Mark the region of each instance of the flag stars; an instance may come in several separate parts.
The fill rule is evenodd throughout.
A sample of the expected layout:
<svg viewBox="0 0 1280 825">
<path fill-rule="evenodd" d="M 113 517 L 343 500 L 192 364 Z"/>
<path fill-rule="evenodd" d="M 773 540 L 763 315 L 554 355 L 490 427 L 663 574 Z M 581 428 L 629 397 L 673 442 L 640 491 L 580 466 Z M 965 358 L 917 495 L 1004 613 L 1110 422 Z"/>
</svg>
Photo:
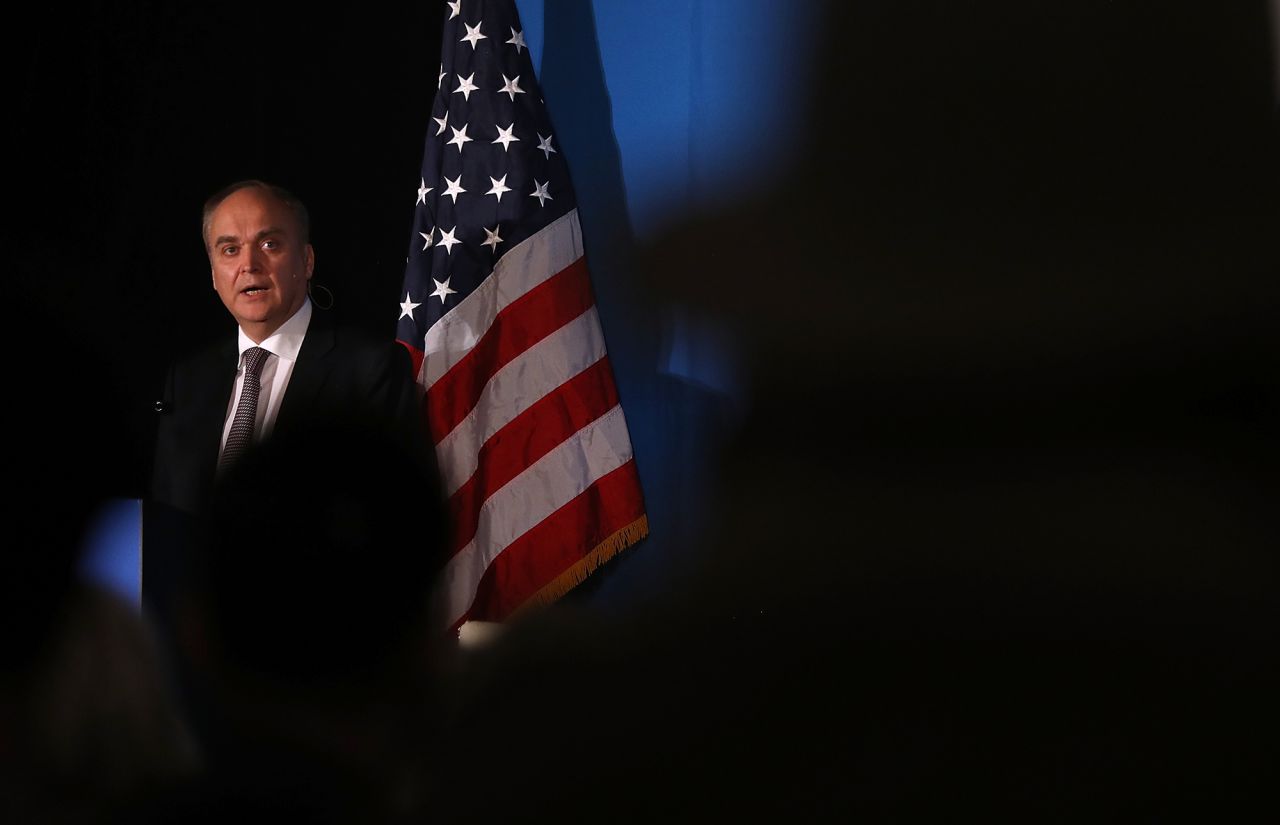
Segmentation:
<svg viewBox="0 0 1280 825">
<path fill-rule="evenodd" d="M 460 15 L 461 0 L 445 0 L 451 11 L 450 17 L 447 19 L 454 19 Z"/>
<path fill-rule="evenodd" d="M 474 72 L 466 78 L 459 77 L 459 87 L 452 93 L 462 93 L 465 100 L 469 101 L 469 94 L 479 88 L 473 82 L 475 74 Z"/>
<path fill-rule="evenodd" d="M 504 86 L 497 91 L 500 93 L 507 93 L 513 102 L 516 94 L 526 94 L 525 90 L 518 87 L 520 76 L 518 75 L 514 78 L 510 79 L 503 73 Z"/>
<path fill-rule="evenodd" d="M 464 23 L 467 33 L 459 42 L 469 42 L 474 51 L 476 43 L 481 39 L 489 39 L 484 35 L 480 31 L 482 23 L 478 23 L 473 27 Z"/>
<path fill-rule="evenodd" d="M 538 183 L 535 178 L 535 188 L 534 192 L 530 193 L 530 197 L 538 198 L 541 206 L 545 206 L 545 201 L 553 199 L 547 191 L 549 185 L 549 181 L 545 183 Z"/>
<path fill-rule="evenodd" d="M 421 251 L 426 251 L 431 246 L 434 229 L 430 229 L 425 233 L 420 232 L 418 233 L 424 240 L 424 245 Z"/>
<path fill-rule="evenodd" d="M 437 89 L 441 88 L 443 80 L 447 74 L 443 68 L 443 63 L 440 64 L 437 85 Z"/>
<path fill-rule="evenodd" d="M 431 293 L 431 297 L 439 297 L 443 305 L 446 300 L 446 296 L 457 292 L 449 287 L 450 278 L 446 278 L 443 282 L 433 279 L 437 289 Z"/>
<path fill-rule="evenodd" d="M 425 185 L 425 178 L 420 178 L 420 186 L 417 191 L 418 198 L 415 205 L 420 204 L 426 204 L 425 196 L 434 189 Z"/>
<path fill-rule="evenodd" d="M 446 254 L 451 254 L 451 246 L 462 242 L 455 238 L 456 226 L 448 231 L 440 230 L 441 236 L 440 240 L 437 242 L 437 246 L 444 246 L 446 249 Z"/>
<path fill-rule="evenodd" d="M 543 151 L 548 161 L 550 153 L 559 153 L 551 146 L 552 134 L 544 137 L 538 132 L 539 142 L 537 149 Z"/>
<path fill-rule="evenodd" d="M 448 196 L 453 198 L 453 203 L 456 205 L 458 195 L 467 191 L 460 185 L 461 173 L 456 179 L 452 179 L 445 178 L 447 185 L 446 191 L 442 193 L 442 197 Z"/>
<path fill-rule="evenodd" d="M 410 294 L 406 291 L 406 296 L 404 301 L 400 303 L 401 313 L 398 320 L 408 317 L 411 321 L 415 320 L 413 316 L 413 310 L 422 305 L 411 301 Z"/>
<path fill-rule="evenodd" d="M 501 179 L 490 178 L 492 185 L 490 190 L 484 194 L 489 195 L 495 195 L 499 203 L 503 194 L 512 190 L 504 184 L 508 175 L 504 175 Z"/>
<path fill-rule="evenodd" d="M 521 139 L 513 135 L 514 122 L 505 130 L 500 127 L 495 127 L 498 133 L 498 137 L 490 143 L 496 144 L 499 143 L 503 144 L 504 151 L 508 151 L 510 142 L 517 142 Z"/>
<path fill-rule="evenodd" d="M 522 31 L 518 31 L 511 27 L 510 30 L 512 33 L 512 38 L 504 42 L 513 45 L 517 48 L 517 52 L 519 55 L 521 48 L 528 48 L 524 40 Z"/>
<path fill-rule="evenodd" d="M 432 116 L 432 120 L 436 123 L 438 127 L 435 134 L 437 136 L 443 133 L 447 126 L 447 113 L 446 116 L 438 118 Z"/>
<path fill-rule="evenodd" d="M 461 152 L 465 143 L 474 140 L 466 134 L 469 125 L 465 123 L 461 130 L 456 128 L 450 127 L 454 133 L 452 138 L 448 142 L 448 144 L 456 144 Z"/>
<path fill-rule="evenodd" d="M 501 225 L 495 225 L 495 227 L 491 230 L 484 226 L 484 231 L 486 235 L 486 239 L 481 246 L 490 246 L 496 255 L 496 246 L 504 240 L 499 236 L 498 231 Z"/>
</svg>

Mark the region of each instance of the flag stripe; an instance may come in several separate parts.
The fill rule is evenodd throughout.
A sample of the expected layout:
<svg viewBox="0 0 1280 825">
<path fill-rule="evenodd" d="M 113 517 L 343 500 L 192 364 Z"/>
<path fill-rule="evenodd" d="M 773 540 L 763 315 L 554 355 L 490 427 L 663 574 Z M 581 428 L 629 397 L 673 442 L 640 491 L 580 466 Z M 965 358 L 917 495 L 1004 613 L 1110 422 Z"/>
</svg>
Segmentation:
<svg viewBox="0 0 1280 825">
<path fill-rule="evenodd" d="M 578 317 L 521 354 L 493 376 L 473 409 L 436 447 L 446 495 L 451 495 L 476 471 L 479 448 L 497 432 L 540 399 L 604 356 L 605 347 L 596 309 L 592 307 Z"/>
<path fill-rule="evenodd" d="M 540 400 L 489 439 L 480 450 L 477 470 L 449 499 L 451 533 L 450 556 L 465 546 L 475 535 L 483 502 L 518 475 L 527 466 L 545 455 L 558 444 L 618 404 L 618 397 L 607 355 Z"/>
<path fill-rule="evenodd" d="M 631 460 L 632 450 L 621 407 L 617 405 L 607 413 L 569 438 L 488 499 L 482 507 L 476 536 L 446 564 L 439 579 L 433 605 L 443 613 L 440 627 L 450 626 L 467 611 L 486 568 L 501 552 L 521 535 L 579 495 L 598 479 Z"/>
<path fill-rule="evenodd" d="M 495 265 L 492 274 L 477 288 L 429 329 L 424 338 L 424 360 L 419 382 L 428 389 L 466 355 L 490 326 L 498 313 L 538 284 L 562 271 L 584 255 L 577 210 L 574 208 L 504 254 Z"/>
<path fill-rule="evenodd" d="M 427 392 L 429 423 L 433 440 L 437 442 L 461 422 L 479 401 L 485 386 L 492 376 L 524 351 L 587 310 L 594 302 L 585 261 L 580 258 L 564 270 L 529 291 L 497 315 L 492 325 L 468 354 Z"/>
<path fill-rule="evenodd" d="M 471 618 L 493 621 L 503 620 L 541 591 L 547 582 L 546 571 L 572 569 L 586 554 L 603 544 L 620 529 L 633 523 L 645 515 L 635 461 L 630 461 L 603 477 L 577 497 L 508 546 L 495 560 L 481 580 L 470 614 Z"/>
</svg>

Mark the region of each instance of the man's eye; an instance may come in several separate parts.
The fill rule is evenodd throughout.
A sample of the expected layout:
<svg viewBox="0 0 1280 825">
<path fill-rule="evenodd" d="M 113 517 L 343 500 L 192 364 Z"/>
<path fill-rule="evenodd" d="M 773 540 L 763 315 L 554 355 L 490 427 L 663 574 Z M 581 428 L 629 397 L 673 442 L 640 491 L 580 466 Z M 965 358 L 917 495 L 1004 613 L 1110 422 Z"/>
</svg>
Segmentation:
<svg viewBox="0 0 1280 825">
<path fill-rule="evenodd" d="M 229 256 L 232 256 L 238 253 L 238 247 L 229 245 L 222 248 L 222 254 Z"/>
<path fill-rule="evenodd" d="M 266 250 L 275 250 L 278 246 L 278 242 L 274 240 L 269 239 L 262 242 L 262 248 Z"/>
</svg>

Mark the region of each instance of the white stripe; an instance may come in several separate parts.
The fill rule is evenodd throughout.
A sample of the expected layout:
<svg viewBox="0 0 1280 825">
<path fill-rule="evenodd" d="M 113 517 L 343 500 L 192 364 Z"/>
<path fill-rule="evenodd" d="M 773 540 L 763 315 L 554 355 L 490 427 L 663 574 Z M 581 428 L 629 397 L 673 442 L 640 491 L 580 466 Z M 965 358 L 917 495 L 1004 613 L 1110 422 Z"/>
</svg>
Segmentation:
<svg viewBox="0 0 1280 825">
<path fill-rule="evenodd" d="M 532 346 L 495 373 L 484 387 L 476 404 L 464 419 L 436 445 L 438 463 L 447 495 L 452 495 L 477 469 L 479 448 L 494 434 L 543 397 L 601 359 L 607 353 L 596 308 L 592 306 L 575 319 Z"/>
<path fill-rule="evenodd" d="M 433 608 L 441 627 L 451 626 L 470 607 L 482 577 L 493 560 L 515 540 L 583 492 L 600 478 L 632 459 L 632 449 L 621 406 L 615 407 L 571 436 L 491 496 L 481 508 L 477 533 L 445 566 L 433 597 Z"/>
<path fill-rule="evenodd" d="M 417 381 L 428 389 L 468 352 L 491 326 L 496 315 L 531 289 L 563 270 L 583 256 L 581 231 L 576 208 L 508 251 L 498 260 L 491 275 L 465 299 L 432 325 L 424 337 L 424 358 Z"/>
</svg>

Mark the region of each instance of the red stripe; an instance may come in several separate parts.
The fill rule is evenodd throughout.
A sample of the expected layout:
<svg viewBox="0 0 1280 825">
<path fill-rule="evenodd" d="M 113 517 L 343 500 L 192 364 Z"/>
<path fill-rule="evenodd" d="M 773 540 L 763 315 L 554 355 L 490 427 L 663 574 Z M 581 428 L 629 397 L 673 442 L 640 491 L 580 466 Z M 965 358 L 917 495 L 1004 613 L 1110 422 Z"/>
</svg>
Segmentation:
<svg viewBox="0 0 1280 825">
<path fill-rule="evenodd" d="M 589 552 L 618 530 L 640 518 L 645 513 L 634 459 L 603 477 L 581 494 L 514 541 L 491 563 L 478 586 L 476 596 L 466 618 L 471 620 L 502 621 L 557 576 L 585 557 Z"/>
<path fill-rule="evenodd" d="M 406 348 L 411 356 L 412 364 L 412 376 L 417 377 L 420 371 L 422 363 L 424 359 L 424 352 L 404 341 L 397 339 L 397 342 Z"/>
<path fill-rule="evenodd" d="M 449 502 L 451 530 L 450 555 L 455 554 L 476 536 L 481 506 L 491 495 L 576 432 L 614 407 L 619 401 L 608 357 L 605 357 L 539 400 L 493 435 L 479 451 L 476 473 L 451 495 Z"/>
<path fill-rule="evenodd" d="M 495 373 L 523 352 L 591 307 L 594 302 L 585 260 L 579 259 L 514 301 L 499 313 L 477 344 L 428 390 L 426 397 L 427 415 L 433 442 L 437 443 L 464 419 L 478 401 L 485 385 Z"/>
</svg>

